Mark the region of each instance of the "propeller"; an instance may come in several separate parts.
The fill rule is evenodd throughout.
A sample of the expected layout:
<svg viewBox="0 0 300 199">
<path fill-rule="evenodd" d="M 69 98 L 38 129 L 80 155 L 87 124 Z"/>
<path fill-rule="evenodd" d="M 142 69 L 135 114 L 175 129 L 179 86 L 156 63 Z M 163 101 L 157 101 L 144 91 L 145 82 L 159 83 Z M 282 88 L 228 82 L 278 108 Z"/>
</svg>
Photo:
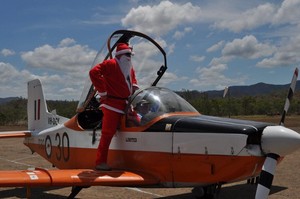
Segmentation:
<svg viewBox="0 0 300 199">
<path fill-rule="evenodd" d="M 262 169 L 259 180 L 259 184 L 257 186 L 257 190 L 256 194 L 255 199 L 264 199 L 268 197 L 272 183 L 276 167 L 277 161 L 277 159 L 280 157 L 276 154 L 270 153 L 269 155 L 268 153 Z"/>
<path fill-rule="evenodd" d="M 278 158 L 289 154 L 296 150 L 300 147 L 300 134 L 290 129 L 284 127 L 285 118 L 291 102 L 295 89 L 297 79 L 298 75 L 298 68 L 296 68 L 294 72 L 293 76 L 287 97 L 285 102 L 284 109 L 280 122 L 280 126 L 269 126 L 264 129 L 261 140 L 261 147 L 264 154 L 266 154 L 266 158 L 260 174 L 259 183 L 258 183 L 256 192 L 255 199 L 267 199 L 271 188 L 274 175 L 277 163 Z"/>
<path fill-rule="evenodd" d="M 294 72 L 293 76 L 289 90 L 285 103 L 284 107 L 284 111 L 283 111 L 280 123 L 280 125 L 284 125 L 285 117 L 290 105 L 291 100 L 292 100 L 295 89 L 298 76 L 298 68 L 296 68 Z"/>
</svg>

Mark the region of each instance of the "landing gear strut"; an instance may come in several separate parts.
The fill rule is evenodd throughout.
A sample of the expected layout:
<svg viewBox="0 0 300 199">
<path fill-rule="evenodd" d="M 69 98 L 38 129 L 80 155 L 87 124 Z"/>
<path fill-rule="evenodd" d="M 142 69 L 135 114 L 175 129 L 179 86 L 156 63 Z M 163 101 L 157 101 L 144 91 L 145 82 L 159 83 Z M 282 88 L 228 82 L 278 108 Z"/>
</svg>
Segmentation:
<svg viewBox="0 0 300 199">
<path fill-rule="evenodd" d="M 254 177 L 247 180 L 247 184 L 258 184 L 259 180 L 259 176 L 255 177 Z"/>
<path fill-rule="evenodd" d="M 210 185 L 209 186 L 199 187 L 195 187 L 192 191 L 196 198 L 201 199 L 217 199 L 221 189 L 222 184 L 220 183 L 216 184 Z"/>
<path fill-rule="evenodd" d="M 73 186 L 70 194 L 67 199 L 74 199 L 80 191 L 84 188 L 88 188 L 90 186 Z"/>
</svg>

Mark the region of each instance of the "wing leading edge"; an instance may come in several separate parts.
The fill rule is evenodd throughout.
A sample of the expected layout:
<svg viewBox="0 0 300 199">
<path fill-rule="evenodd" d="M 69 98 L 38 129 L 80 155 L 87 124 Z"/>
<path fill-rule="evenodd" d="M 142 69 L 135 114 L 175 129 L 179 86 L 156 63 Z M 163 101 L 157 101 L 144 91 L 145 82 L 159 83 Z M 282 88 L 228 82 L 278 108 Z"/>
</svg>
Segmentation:
<svg viewBox="0 0 300 199">
<path fill-rule="evenodd" d="M 18 138 L 27 137 L 31 137 L 31 132 L 29 131 L 7 131 L 5 132 L 0 132 L 0 139 L 3 138 Z"/>
<path fill-rule="evenodd" d="M 120 170 L 108 171 L 97 171 L 89 169 L 80 169 L 58 170 L 48 170 L 37 168 L 30 170 L 20 170 L 0 171 L 0 187 L 19 187 L 30 186 L 34 187 L 57 186 L 130 186 L 153 185 L 158 184 L 159 180 L 153 176 L 145 173 L 139 172 L 133 172 Z"/>
</svg>

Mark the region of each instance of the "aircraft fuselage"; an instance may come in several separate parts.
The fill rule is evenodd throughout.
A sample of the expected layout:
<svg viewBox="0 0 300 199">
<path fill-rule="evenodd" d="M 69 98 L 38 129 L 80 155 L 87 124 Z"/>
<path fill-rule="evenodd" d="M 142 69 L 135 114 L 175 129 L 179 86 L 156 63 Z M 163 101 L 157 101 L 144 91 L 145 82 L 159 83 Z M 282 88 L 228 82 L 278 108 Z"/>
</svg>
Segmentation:
<svg viewBox="0 0 300 199">
<path fill-rule="evenodd" d="M 214 117 L 201 116 L 181 117 L 175 116 L 162 119 L 143 132 L 136 132 L 120 130 L 117 132 L 112 140 L 110 147 L 108 163 L 115 169 L 122 169 L 143 171 L 158 177 L 163 185 L 171 187 L 192 186 L 208 184 L 215 182 L 230 182 L 250 178 L 258 175 L 260 171 L 265 158 L 261 153 L 259 146 L 259 142 L 263 128 L 268 125 L 265 123 L 252 122 L 242 120 L 218 119 Z M 58 126 L 42 131 L 36 135 L 25 139 L 24 143 L 32 150 L 38 153 L 59 169 L 71 169 L 94 168 L 97 148 L 101 134 L 101 130 L 97 130 L 96 135 L 96 143 L 92 144 L 93 131 L 80 131 L 68 128 L 64 125 L 58 125 Z M 163 126 L 164 131 L 157 131 Z"/>
</svg>

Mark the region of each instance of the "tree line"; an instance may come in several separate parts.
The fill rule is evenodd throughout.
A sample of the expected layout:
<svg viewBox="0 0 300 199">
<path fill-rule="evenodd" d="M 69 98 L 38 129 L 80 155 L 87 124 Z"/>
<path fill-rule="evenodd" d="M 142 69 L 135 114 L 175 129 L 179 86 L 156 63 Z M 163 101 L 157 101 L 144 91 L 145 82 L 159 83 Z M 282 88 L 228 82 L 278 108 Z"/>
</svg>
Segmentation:
<svg viewBox="0 0 300 199">
<path fill-rule="evenodd" d="M 278 91 L 267 95 L 247 96 L 231 97 L 227 95 L 225 98 L 221 97 L 209 97 L 206 92 L 196 94 L 194 91 L 184 91 L 179 94 L 193 105 L 200 113 L 208 115 L 219 116 L 236 116 L 259 115 L 277 115 L 282 114 L 286 98 L 286 91 Z M 300 93 L 295 93 L 289 109 L 287 114 L 296 115 L 300 114 Z"/>
<path fill-rule="evenodd" d="M 23 98 L 17 98 L 6 103 L 0 104 L 0 126 L 11 125 L 27 125 L 27 99 Z M 78 102 L 79 101 L 60 101 L 51 100 L 47 101 L 48 111 L 51 112 L 52 110 L 56 110 L 57 114 L 65 117 L 70 118 L 76 114 L 76 109 Z"/>
<path fill-rule="evenodd" d="M 201 93 L 187 90 L 186 91 L 177 92 L 197 109 L 201 114 L 225 117 L 230 116 L 253 115 L 277 115 L 282 113 L 286 97 L 286 91 L 271 93 L 273 94 L 254 96 L 230 97 L 209 97 L 205 92 Z M 0 126 L 9 125 L 27 125 L 27 99 L 23 98 L 17 98 L 6 103 L 0 104 Z M 59 101 L 49 100 L 47 103 L 49 111 L 56 109 L 57 114 L 65 117 L 70 118 L 76 114 L 76 108 L 79 101 Z M 300 114 L 300 94 L 295 94 L 288 113 L 293 115 Z"/>
</svg>

